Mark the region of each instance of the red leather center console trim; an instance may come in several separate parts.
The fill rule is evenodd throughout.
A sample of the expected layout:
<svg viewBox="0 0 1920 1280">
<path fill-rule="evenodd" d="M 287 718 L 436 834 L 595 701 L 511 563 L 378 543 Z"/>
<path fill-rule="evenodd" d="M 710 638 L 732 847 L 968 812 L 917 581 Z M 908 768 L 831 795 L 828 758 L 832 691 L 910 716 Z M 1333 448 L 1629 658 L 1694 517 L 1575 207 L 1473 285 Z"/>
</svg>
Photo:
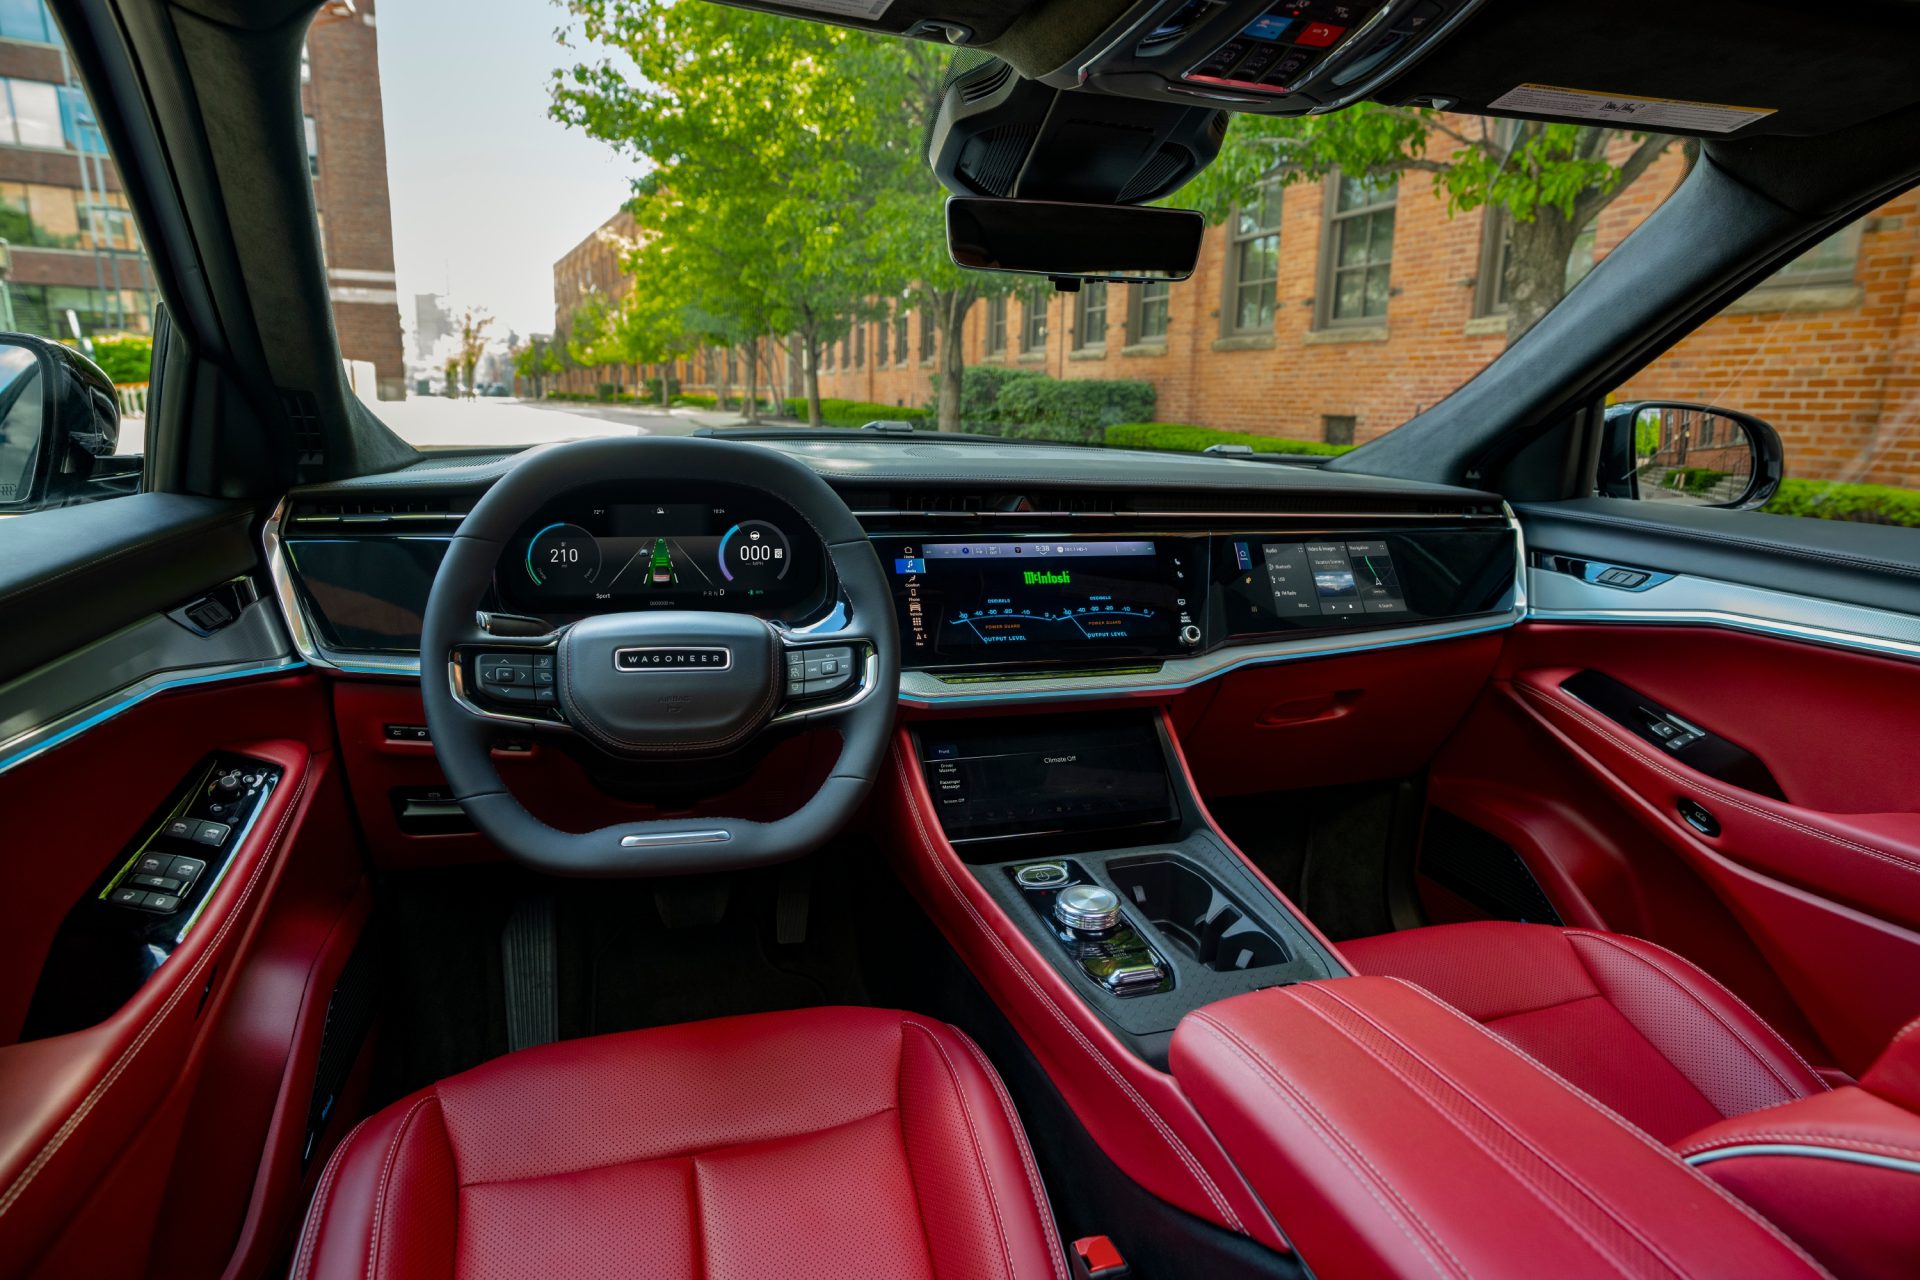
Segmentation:
<svg viewBox="0 0 1920 1280">
<path fill-rule="evenodd" d="M 1820 1268 L 1764 1220 L 1647 1137 L 1454 1009 L 1398 979 L 1352 978 L 1263 990 L 1208 1006 L 1182 1020 L 1171 1049 L 1173 1072 L 1318 1274 L 1338 1275 L 1821 1275 Z"/>
<path fill-rule="evenodd" d="M 906 730 L 896 735 L 891 778 L 882 781 L 875 797 L 893 830 L 886 846 L 896 871 L 1018 1031 L 1087 1130 L 1120 1169 L 1154 1195 L 1190 1213 L 1276 1248 L 1286 1248 L 1284 1239 L 1170 1076 L 1152 1069 L 1125 1048 L 989 897 L 943 834 Z"/>
</svg>

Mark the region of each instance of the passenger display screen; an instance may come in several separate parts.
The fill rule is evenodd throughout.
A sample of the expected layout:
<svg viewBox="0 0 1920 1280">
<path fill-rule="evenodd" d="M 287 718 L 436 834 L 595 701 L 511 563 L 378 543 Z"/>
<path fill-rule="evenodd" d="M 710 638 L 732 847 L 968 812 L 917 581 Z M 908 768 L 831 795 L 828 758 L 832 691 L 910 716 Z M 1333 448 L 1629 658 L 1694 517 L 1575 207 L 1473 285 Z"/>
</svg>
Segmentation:
<svg viewBox="0 0 1920 1280">
<path fill-rule="evenodd" d="M 1262 546 L 1264 569 L 1273 597 L 1274 614 L 1277 618 L 1326 617 L 1355 614 L 1403 614 L 1408 610 L 1387 545 L 1384 540 L 1267 543 Z"/>
<path fill-rule="evenodd" d="M 1042 664 L 1162 656 L 1179 652 L 1179 628 L 1188 621 L 1187 571 L 1179 544 L 1142 540 L 1006 538 L 980 541 L 883 540 L 877 547 L 892 581 L 907 666 Z"/>
</svg>

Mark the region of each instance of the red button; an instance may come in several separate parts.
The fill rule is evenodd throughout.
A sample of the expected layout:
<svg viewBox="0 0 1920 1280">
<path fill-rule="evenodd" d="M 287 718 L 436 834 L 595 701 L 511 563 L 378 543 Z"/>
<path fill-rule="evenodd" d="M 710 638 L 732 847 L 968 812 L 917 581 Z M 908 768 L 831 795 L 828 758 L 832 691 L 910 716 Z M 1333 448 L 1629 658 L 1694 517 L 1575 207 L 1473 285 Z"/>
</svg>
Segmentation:
<svg viewBox="0 0 1920 1280">
<path fill-rule="evenodd" d="M 1096 1280 L 1116 1279 L 1128 1275 L 1128 1268 L 1119 1252 L 1107 1236 L 1101 1235 L 1075 1240 L 1072 1246 L 1089 1276 Z"/>
<path fill-rule="evenodd" d="M 1321 22 L 1316 22 L 1308 25 L 1293 39 L 1296 44 L 1313 47 L 1328 47 L 1337 42 L 1348 28 Z"/>
</svg>

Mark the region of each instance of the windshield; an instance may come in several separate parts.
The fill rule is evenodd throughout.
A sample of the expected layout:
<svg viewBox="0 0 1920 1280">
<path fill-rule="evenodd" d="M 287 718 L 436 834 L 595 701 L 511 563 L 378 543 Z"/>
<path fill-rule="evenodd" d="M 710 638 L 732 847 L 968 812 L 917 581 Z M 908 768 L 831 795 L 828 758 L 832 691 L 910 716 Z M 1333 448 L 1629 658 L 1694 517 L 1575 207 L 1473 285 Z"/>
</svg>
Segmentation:
<svg viewBox="0 0 1920 1280">
<path fill-rule="evenodd" d="M 495 6 L 484 24 L 454 0 L 383 0 L 326 6 L 310 30 L 302 100 L 337 323 L 352 385 L 399 434 L 418 447 L 501 446 L 594 435 L 669 434 L 743 424 L 855 428 L 871 422 L 1096 447 L 1336 455 L 1390 431 L 1471 379 L 1551 309 L 1676 188 L 1697 158 L 1697 143 L 1664 135 L 1368 105 L 1304 121 L 1235 116 L 1219 160 L 1163 204 L 1202 210 L 1210 223 L 1191 279 L 1057 291 L 1041 279 L 962 272 L 947 257 L 939 187 L 922 149 L 953 50 L 707 3 L 613 0 Z"/>
</svg>

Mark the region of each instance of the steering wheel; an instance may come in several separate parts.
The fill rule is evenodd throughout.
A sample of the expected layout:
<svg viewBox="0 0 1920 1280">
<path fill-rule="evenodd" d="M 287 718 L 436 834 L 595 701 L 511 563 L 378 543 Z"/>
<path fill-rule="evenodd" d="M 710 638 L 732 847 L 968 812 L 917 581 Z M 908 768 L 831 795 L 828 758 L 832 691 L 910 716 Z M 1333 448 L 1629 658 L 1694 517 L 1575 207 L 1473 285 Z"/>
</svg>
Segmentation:
<svg viewBox="0 0 1920 1280">
<path fill-rule="evenodd" d="M 457 801 L 478 829 L 512 857 L 549 873 L 583 876 L 641 876 L 741 868 L 792 859 L 824 843 L 849 820 L 878 775 L 889 739 L 899 682 L 897 629 L 889 587 L 878 557 L 848 506 L 812 470 L 785 454 L 762 446 L 695 438 L 635 437 L 581 441 L 529 451 L 478 501 L 454 535 L 432 585 L 422 624 L 421 679 L 428 728 Z M 552 630 L 531 620 L 479 612 L 504 548 L 531 517 L 555 498 L 581 486 L 624 483 L 660 486 L 724 484 L 774 495 L 798 513 L 825 547 L 834 580 L 835 605 L 825 620 L 797 630 L 743 614 L 668 609 L 598 615 Z M 829 777 L 800 809 L 779 820 L 709 819 L 621 823 L 576 835 L 537 820 L 507 789 L 492 762 L 490 744 L 502 725 L 578 736 L 606 754 L 635 763 L 724 755 L 745 746 L 770 726 L 800 720 L 834 723 L 843 743 Z M 554 705 L 500 707 L 480 688 L 477 665 L 481 655 L 518 657 L 553 673 Z M 801 676 L 811 651 L 850 653 L 854 680 L 826 695 L 807 696 Z"/>
</svg>

